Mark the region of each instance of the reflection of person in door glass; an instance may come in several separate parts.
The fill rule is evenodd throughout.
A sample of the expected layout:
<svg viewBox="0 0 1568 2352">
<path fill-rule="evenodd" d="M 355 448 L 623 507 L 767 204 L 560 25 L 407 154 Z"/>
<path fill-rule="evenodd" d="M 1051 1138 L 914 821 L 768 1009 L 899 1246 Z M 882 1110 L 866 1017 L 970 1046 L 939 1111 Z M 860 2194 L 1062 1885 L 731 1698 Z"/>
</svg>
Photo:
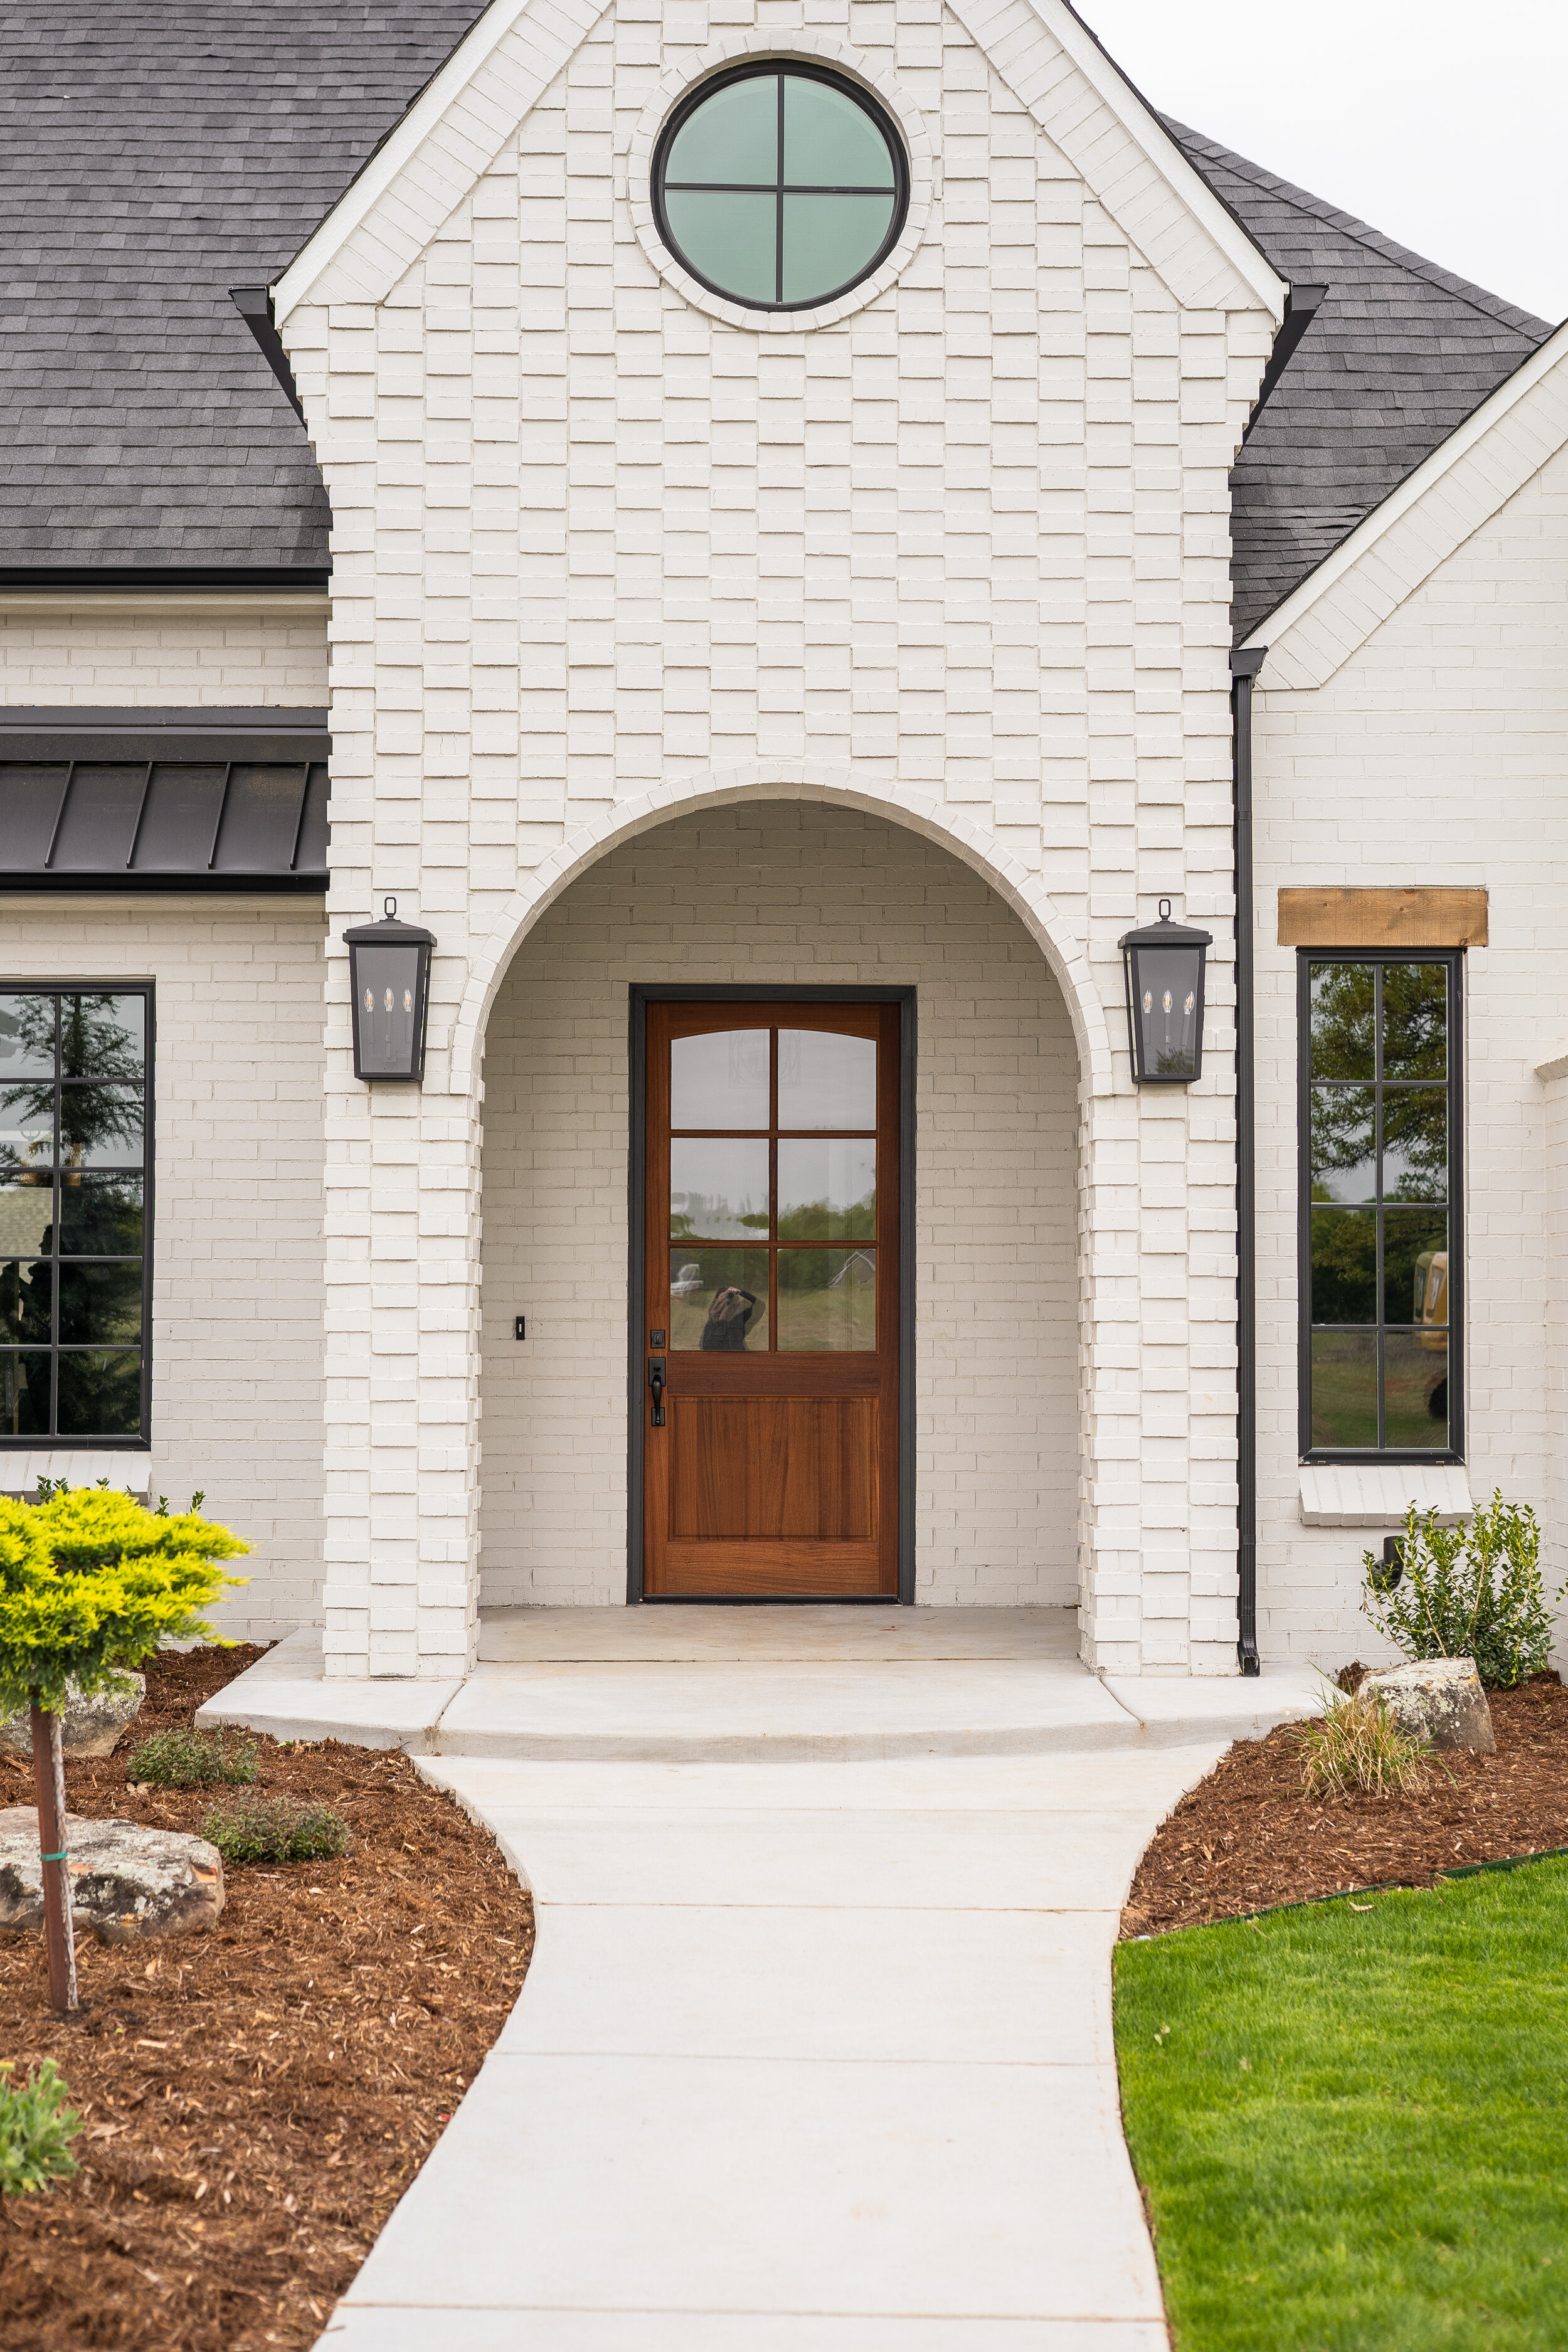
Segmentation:
<svg viewBox="0 0 1568 2352">
<path fill-rule="evenodd" d="M 756 1304 L 756 1296 L 736 1287 L 726 1287 L 716 1292 L 701 1333 L 700 1346 L 703 1350 L 740 1350 L 744 1349 L 746 1329 Z"/>
</svg>

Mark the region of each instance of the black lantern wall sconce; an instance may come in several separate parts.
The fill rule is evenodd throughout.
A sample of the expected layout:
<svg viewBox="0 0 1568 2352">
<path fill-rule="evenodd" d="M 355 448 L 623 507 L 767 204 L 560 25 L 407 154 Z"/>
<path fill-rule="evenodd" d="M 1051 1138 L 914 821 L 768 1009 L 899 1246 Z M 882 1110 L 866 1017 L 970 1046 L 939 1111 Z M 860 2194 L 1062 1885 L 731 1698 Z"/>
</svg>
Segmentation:
<svg viewBox="0 0 1568 2352">
<path fill-rule="evenodd" d="M 349 929 L 342 935 L 350 951 L 350 971 L 353 1007 L 354 1075 L 360 1081 L 419 1084 L 424 1076 L 430 964 L 435 940 L 428 929 L 397 920 L 395 897 L 384 899 L 382 920 Z"/>
<path fill-rule="evenodd" d="M 1124 960 L 1130 1048 L 1134 1081 L 1140 1085 L 1189 1085 L 1201 1074 L 1205 996 L 1205 952 L 1213 935 L 1171 920 L 1171 900 L 1162 898 L 1159 922 L 1129 931 L 1119 942 Z"/>
</svg>

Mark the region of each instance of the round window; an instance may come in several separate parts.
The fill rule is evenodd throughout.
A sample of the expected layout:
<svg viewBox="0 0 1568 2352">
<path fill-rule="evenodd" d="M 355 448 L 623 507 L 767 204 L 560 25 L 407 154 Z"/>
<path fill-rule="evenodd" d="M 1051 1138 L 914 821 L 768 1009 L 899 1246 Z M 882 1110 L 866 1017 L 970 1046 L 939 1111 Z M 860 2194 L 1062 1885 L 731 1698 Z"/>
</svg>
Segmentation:
<svg viewBox="0 0 1568 2352">
<path fill-rule="evenodd" d="M 826 72 L 805 65 L 747 66 L 702 83 L 667 124 L 654 156 L 653 194 L 659 231 L 670 251 L 707 289 L 753 309 L 810 309 L 840 296 L 874 272 L 898 238 L 907 210 L 908 177 L 901 143 L 888 119 L 862 89 Z"/>
</svg>

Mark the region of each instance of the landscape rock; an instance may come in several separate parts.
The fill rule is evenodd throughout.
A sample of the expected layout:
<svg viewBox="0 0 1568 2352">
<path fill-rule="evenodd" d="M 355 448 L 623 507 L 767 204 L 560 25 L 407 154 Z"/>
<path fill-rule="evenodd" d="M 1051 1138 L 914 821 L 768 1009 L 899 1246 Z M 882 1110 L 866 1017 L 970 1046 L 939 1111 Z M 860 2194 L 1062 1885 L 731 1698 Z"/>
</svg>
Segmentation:
<svg viewBox="0 0 1568 2352">
<path fill-rule="evenodd" d="M 144 1675 L 135 1671 L 121 1670 L 115 1686 L 85 1696 L 71 1684 L 62 1726 L 62 1748 L 66 1759 L 106 1758 L 142 1707 L 146 1687 Z M 11 1753 L 31 1759 L 30 1711 L 26 1709 L 0 1722 L 0 1744 Z"/>
<path fill-rule="evenodd" d="M 1367 1674 L 1358 1685 L 1358 1696 L 1380 1692 L 1401 1727 L 1414 1736 L 1426 1738 L 1436 1749 L 1464 1749 L 1487 1755 L 1496 1751 L 1489 1707 L 1472 1658 L 1442 1658 L 1415 1662 Z"/>
<path fill-rule="evenodd" d="M 90 1929 L 107 1945 L 193 1932 L 214 1925 L 223 1910 L 226 1894 L 222 1858 L 205 1839 L 117 1820 L 89 1820 L 68 1815 L 66 1839 L 74 1923 L 79 1930 Z M 41 1862 L 36 1808 L 16 1806 L 0 1809 L 0 1927 L 40 1927 L 44 1918 Z"/>
</svg>

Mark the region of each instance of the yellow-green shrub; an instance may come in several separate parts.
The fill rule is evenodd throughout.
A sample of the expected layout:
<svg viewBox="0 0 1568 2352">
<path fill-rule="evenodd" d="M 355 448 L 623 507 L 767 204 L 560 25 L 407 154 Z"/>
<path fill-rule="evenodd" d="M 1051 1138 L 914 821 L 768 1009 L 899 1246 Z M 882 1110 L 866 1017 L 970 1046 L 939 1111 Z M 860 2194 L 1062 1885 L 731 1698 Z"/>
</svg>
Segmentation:
<svg viewBox="0 0 1568 2352">
<path fill-rule="evenodd" d="M 227 1588 L 244 1581 L 227 1575 L 217 1564 L 249 1549 L 230 1531 L 195 1514 L 154 1513 L 127 1495 L 108 1489 L 56 1489 L 38 1506 L 0 1499 L 0 1715 L 26 1706 L 35 1691 L 47 1711 L 63 1711 L 68 1681 L 89 1693 L 113 1681 L 115 1668 L 134 1664 L 167 1639 L 217 1638 L 201 1614 Z"/>
</svg>

